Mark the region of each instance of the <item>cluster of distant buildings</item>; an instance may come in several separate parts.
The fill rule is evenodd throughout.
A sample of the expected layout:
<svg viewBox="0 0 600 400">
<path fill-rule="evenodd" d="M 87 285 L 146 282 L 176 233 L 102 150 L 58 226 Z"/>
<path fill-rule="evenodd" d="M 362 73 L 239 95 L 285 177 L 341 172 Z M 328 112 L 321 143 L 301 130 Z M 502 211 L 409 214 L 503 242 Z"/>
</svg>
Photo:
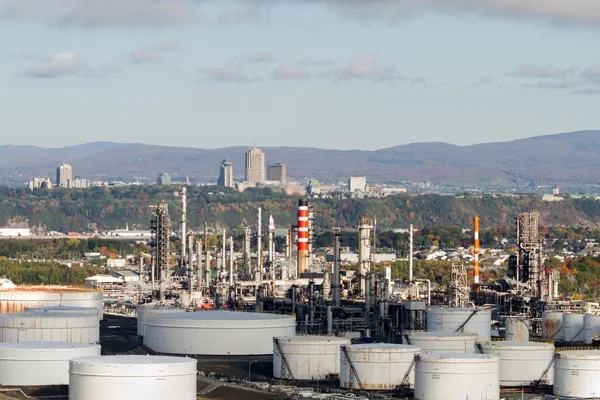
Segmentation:
<svg viewBox="0 0 600 400">
<path fill-rule="evenodd" d="M 36 177 L 27 183 L 30 190 L 39 189 L 49 189 L 54 187 L 75 188 L 90 188 L 93 184 L 91 180 L 79 177 L 73 177 L 73 171 L 72 166 L 64 162 L 61 165 L 57 166 L 56 173 L 56 180 L 54 185 L 50 178 L 42 178 Z"/>
</svg>

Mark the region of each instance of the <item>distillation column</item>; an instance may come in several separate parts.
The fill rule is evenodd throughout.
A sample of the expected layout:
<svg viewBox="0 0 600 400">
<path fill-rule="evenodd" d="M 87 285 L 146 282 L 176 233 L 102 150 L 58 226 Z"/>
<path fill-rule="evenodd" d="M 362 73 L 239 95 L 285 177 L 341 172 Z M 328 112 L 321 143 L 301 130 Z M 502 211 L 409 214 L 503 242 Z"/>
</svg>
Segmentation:
<svg viewBox="0 0 600 400">
<path fill-rule="evenodd" d="M 373 228 L 373 218 L 364 216 L 359 218 L 358 229 L 358 257 L 359 265 L 360 283 L 359 292 L 361 296 L 365 296 L 367 292 L 366 281 L 366 276 L 371 270 L 371 232 Z"/>
</svg>

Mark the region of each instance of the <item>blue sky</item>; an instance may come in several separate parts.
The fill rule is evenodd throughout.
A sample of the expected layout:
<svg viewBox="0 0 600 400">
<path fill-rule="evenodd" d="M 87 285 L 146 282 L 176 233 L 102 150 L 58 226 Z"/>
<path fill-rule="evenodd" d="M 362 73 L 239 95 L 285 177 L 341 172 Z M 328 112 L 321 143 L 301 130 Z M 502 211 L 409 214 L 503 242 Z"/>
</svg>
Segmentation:
<svg viewBox="0 0 600 400">
<path fill-rule="evenodd" d="M 259 146 L 306 146 L 347 149 L 375 149 L 413 142 L 442 141 L 463 145 L 600 127 L 600 3 L 596 0 L 138 0 L 0 0 L 0 76 L 1 144 L 25 144 L 58 147 L 99 140 L 211 148 L 252 144 L 255 135 Z"/>
</svg>

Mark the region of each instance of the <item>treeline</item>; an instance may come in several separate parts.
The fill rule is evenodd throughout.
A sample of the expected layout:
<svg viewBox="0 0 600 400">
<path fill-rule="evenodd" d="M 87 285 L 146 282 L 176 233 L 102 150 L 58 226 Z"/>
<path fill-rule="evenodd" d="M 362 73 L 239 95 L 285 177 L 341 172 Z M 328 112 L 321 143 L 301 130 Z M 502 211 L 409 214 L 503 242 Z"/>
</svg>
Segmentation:
<svg viewBox="0 0 600 400">
<path fill-rule="evenodd" d="M 381 198 L 348 199 L 343 198 L 313 200 L 317 230 L 327 230 L 336 227 L 354 229 L 360 216 L 376 214 L 379 232 L 412 225 L 419 229 L 438 226 L 451 226 L 469 229 L 472 225 L 472 216 L 480 216 L 482 230 L 502 228 L 512 232 L 515 217 L 519 212 L 537 211 L 541 213 L 541 226 L 566 226 L 596 228 L 600 215 L 600 200 L 566 198 L 563 202 L 544 203 L 539 196 L 480 196 L 472 195 L 458 196 L 424 195 L 414 196 L 406 194 Z M 33 228 L 45 230 L 88 232 L 121 228 L 128 224 L 130 228 L 148 229 L 152 215 L 151 206 L 166 200 L 172 221 L 178 221 L 180 216 L 179 198 L 173 194 L 180 186 L 130 186 L 107 188 L 34 190 L 0 187 L 0 226 L 4 226 L 18 219 Z M 257 207 L 262 207 L 265 229 L 268 222 L 268 216 L 272 214 L 278 227 L 285 227 L 295 223 L 298 197 L 269 189 L 249 189 L 241 193 L 228 188 L 189 186 L 188 191 L 188 223 L 191 229 L 200 230 L 206 221 L 211 228 L 225 227 L 241 235 L 241 228 L 246 225 L 254 227 Z M 458 237 L 453 237 L 457 244 L 463 240 Z M 554 234 L 563 234 L 557 230 Z M 600 238 L 600 231 L 595 234 Z"/>
<path fill-rule="evenodd" d="M 95 274 L 104 273 L 104 269 L 88 265 L 68 267 L 57 263 L 19 262 L 0 259 L 0 275 L 10 279 L 17 285 L 21 284 L 68 285 L 83 285 L 84 279 Z"/>
<path fill-rule="evenodd" d="M 89 252 L 98 252 L 109 258 L 123 257 L 129 254 L 138 254 L 142 251 L 148 251 L 145 246 L 130 241 L 116 240 L 106 240 L 95 237 L 87 240 L 74 238 L 59 238 L 50 240 L 42 239 L 6 239 L 0 240 L 0 257 L 11 258 L 59 259 L 64 258 L 72 258 L 76 256 L 83 257 L 84 253 Z"/>
</svg>

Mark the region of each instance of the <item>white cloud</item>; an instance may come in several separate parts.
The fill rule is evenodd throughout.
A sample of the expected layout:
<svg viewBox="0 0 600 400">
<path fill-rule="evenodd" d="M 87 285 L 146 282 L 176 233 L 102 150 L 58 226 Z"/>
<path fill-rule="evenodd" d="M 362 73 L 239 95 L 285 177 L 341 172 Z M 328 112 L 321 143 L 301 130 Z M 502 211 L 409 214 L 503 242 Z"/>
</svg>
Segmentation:
<svg viewBox="0 0 600 400">
<path fill-rule="evenodd" d="M 298 65 L 282 65 L 277 67 L 273 72 L 273 77 L 276 79 L 295 79 L 299 80 L 311 78 L 308 69 L 305 65 Z"/>
<path fill-rule="evenodd" d="M 72 51 L 65 51 L 48 58 L 29 68 L 19 76 L 34 78 L 54 78 L 70 76 L 80 76 L 91 75 L 92 72 L 84 61 L 80 59 L 78 55 Z"/>
<path fill-rule="evenodd" d="M 594 64 L 587 67 L 583 70 L 582 75 L 587 78 L 591 78 L 593 79 L 600 78 L 600 63 L 596 64 Z"/>
<path fill-rule="evenodd" d="M 433 11 L 451 13 L 476 13 L 486 15 L 513 18 L 523 18 L 540 19 L 552 22 L 574 24 L 600 24 L 600 7 L 597 0 L 304 0 L 313 3 L 322 3 L 355 17 L 377 19 L 391 19 L 413 15 L 420 13 Z"/>
<path fill-rule="evenodd" d="M 70 25 L 90 27 L 121 26 L 161 26 L 176 25 L 188 22 L 194 19 L 196 12 L 196 8 L 191 1 L 184 0 L 0 0 L 0 16 L 18 19 L 34 19 L 45 20 L 62 25 Z"/>
<path fill-rule="evenodd" d="M 540 66 L 530 63 L 521 63 L 514 71 L 507 74 L 508 76 L 512 76 L 526 78 L 556 79 L 563 79 L 567 78 L 576 72 L 578 68 L 572 67 L 565 69 L 561 69 L 555 66 Z"/>
<path fill-rule="evenodd" d="M 373 81 L 392 81 L 401 78 L 398 74 L 396 66 L 392 65 L 384 65 L 382 66 L 377 63 L 377 57 L 376 53 L 367 53 L 353 59 L 342 69 L 337 71 L 335 80 L 369 79 Z"/>
<path fill-rule="evenodd" d="M 139 65 L 144 64 L 159 64 L 164 62 L 162 54 L 178 50 L 180 46 L 178 41 L 173 40 L 157 44 L 157 45 L 147 47 L 137 50 L 133 52 L 129 55 L 128 60 L 131 64 Z"/>
<path fill-rule="evenodd" d="M 235 83 L 248 83 L 254 79 L 249 78 L 241 64 L 223 64 L 215 67 L 204 67 L 199 69 L 198 73 L 203 77 L 205 81 L 212 82 Z"/>
</svg>

